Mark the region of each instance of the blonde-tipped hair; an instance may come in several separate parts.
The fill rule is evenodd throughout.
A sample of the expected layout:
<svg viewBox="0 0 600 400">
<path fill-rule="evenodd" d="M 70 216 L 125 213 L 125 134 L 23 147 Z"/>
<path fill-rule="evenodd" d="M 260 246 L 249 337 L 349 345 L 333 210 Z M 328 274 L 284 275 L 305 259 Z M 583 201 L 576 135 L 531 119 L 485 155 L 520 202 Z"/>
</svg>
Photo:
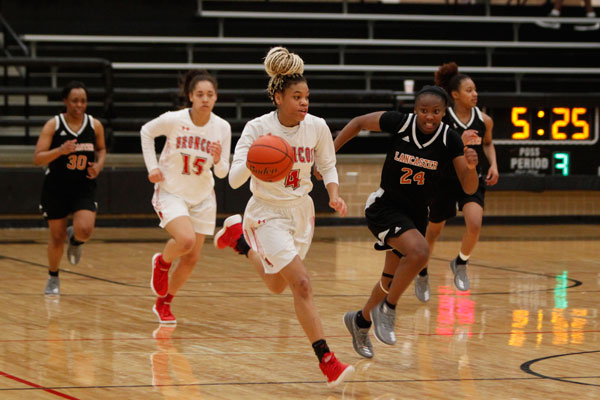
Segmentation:
<svg viewBox="0 0 600 400">
<path fill-rule="evenodd" d="M 304 63 L 301 57 L 294 53 L 289 52 L 285 47 L 275 47 L 270 49 L 264 60 L 264 64 L 267 74 L 271 77 L 268 84 L 267 92 L 271 100 L 274 102 L 274 96 L 276 92 L 284 90 L 288 83 L 294 82 L 305 81 L 303 75 L 304 67 Z"/>
</svg>

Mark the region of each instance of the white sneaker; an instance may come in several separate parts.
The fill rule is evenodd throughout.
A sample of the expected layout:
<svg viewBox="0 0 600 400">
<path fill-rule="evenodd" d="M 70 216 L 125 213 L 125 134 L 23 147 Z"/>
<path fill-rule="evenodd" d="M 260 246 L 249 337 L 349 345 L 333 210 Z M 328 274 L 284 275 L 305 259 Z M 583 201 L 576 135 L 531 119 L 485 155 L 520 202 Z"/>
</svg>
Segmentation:
<svg viewBox="0 0 600 400">
<path fill-rule="evenodd" d="M 589 23 L 585 23 L 580 25 L 576 25 L 574 26 L 574 30 L 579 31 L 592 31 L 600 29 L 600 23 L 598 22 L 591 22 Z M 596 18 L 596 16 L 595 12 L 590 12 L 586 14 L 587 19 L 588 18 Z"/>
<path fill-rule="evenodd" d="M 554 29 L 556 30 L 560 29 L 560 22 L 537 20 L 536 19 L 535 24 L 543 28 Z M 553 18 L 557 18 L 560 16 L 560 12 L 556 11 L 557 10 L 553 10 L 549 13 L 548 17 Z"/>
</svg>

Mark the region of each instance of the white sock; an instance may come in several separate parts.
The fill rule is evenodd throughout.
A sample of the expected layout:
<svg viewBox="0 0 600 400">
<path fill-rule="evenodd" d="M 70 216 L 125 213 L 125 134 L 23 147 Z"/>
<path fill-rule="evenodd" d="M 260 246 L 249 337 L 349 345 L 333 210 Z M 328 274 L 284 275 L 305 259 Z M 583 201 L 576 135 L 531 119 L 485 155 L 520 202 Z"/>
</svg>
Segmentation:
<svg viewBox="0 0 600 400">
<path fill-rule="evenodd" d="M 594 18 L 596 17 L 596 13 L 593 11 L 589 12 L 587 12 L 586 15 L 586 17 L 590 18 Z"/>
<path fill-rule="evenodd" d="M 549 15 L 549 16 L 556 17 L 560 16 L 560 11 L 556 9 L 552 9 Z"/>
<path fill-rule="evenodd" d="M 459 250 L 459 257 L 461 260 L 467 262 L 470 257 L 470 255 L 465 255 L 461 252 Z"/>
</svg>

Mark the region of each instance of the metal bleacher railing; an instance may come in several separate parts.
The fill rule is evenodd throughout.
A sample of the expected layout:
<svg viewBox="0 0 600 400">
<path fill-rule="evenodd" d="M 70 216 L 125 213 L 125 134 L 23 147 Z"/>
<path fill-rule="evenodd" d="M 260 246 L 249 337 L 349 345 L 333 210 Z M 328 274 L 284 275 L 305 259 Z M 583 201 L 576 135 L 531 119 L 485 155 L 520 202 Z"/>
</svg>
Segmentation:
<svg viewBox="0 0 600 400">
<path fill-rule="evenodd" d="M 519 25 L 534 23 L 533 17 L 500 16 L 416 15 L 347 13 L 297 13 L 200 10 L 198 14 L 201 18 L 216 18 L 218 22 L 217 36 L 205 37 L 196 37 L 85 35 L 56 35 L 24 34 L 19 38 L 27 45 L 32 58 L 41 64 L 47 63 L 48 71 L 37 75 L 49 78 L 49 87 L 31 86 L 25 82 L 23 88 L 4 86 L 0 88 L 0 94 L 52 94 L 56 95 L 58 77 L 64 78 L 69 73 L 62 73 L 58 67 L 63 61 L 54 58 L 59 64 L 51 66 L 52 59 L 38 56 L 43 45 L 51 44 L 112 46 L 117 49 L 124 44 L 132 44 L 148 49 L 150 55 L 155 45 L 166 45 L 183 50 L 182 62 L 132 62 L 116 60 L 102 61 L 106 77 L 110 75 L 110 88 L 106 85 L 99 91 L 107 94 L 108 99 L 104 99 L 103 116 L 111 126 L 126 130 L 133 130 L 143 123 L 143 119 L 138 117 L 121 116 L 111 119 L 114 100 L 113 95 L 122 99 L 149 95 L 154 98 L 170 99 L 174 95 L 173 90 L 153 87 L 127 88 L 113 87 L 112 75 L 122 73 L 142 74 L 163 72 L 174 75 L 181 71 L 196 68 L 218 73 L 228 71 L 243 74 L 256 74 L 264 71 L 261 63 L 227 62 L 197 62 L 198 56 L 196 50 L 201 46 L 254 46 L 262 51 L 273 45 L 316 47 L 326 47 L 338 56 L 338 63 L 322 64 L 307 64 L 305 70 L 312 75 L 316 73 L 361 76 L 364 81 L 362 90 L 312 90 L 313 98 L 322 98 L 324 103 L 339 95 L 345 100 L 372 97 L 363 103 L 373 102 L 386 103 L 392 105 L 409 99 L 410 95 L 402 92 L 375 90 L 371 83 L 374 75 L 385 76 L 402 73 L 430 78 L 439 65 L 384 65 L 375 58 L 373 64 L 367 56 L 368 64 L 349 63 L 346 56 L 349 49 L 371 49 L 376 48 L 396 50 L 404 48 L 429 48 L 435 51 L 440 48 L 461 49 L 476 49 L 486 52 L 485 62 L 478 65 L 461 65 L 462 72 L 481 77 L 494 76 L 510 78 L 514 83 L 513 95 L 521 93 L 521 81 L 524 76 L 541 76 L 549 80 L 560 78 L 569 79 L 583 76 L 600 77 L 600 67 L 558 67 L 554 66 L 494 65 L 491 54 L 496 49 L 542 49 L 559 54 L 563 51 L 576 49 L 592 53 L 600 49 L 600 41 L 568 42 L 518 41 Z M 342 21 L 364 21 L 368 26 L 366 38 L 241 37 L 225 37 L 225 21 L 238 19 L 280 19 Z M 376 22 L 396 21 L 492 24 L 513 24 L 513 40 L 433 40 L 375 39 L 373 33 Z M 259 98 L 265 104 L 264 90 L 244 89 L 220 89 L 220 99 L 235 107 L 235 119 L 239 124 L 244 121 L 242 108 Z M 15 123 L 27 126 L 38 125 L 45 117 L 28 115 L 27 111 L 18 117 L 0 116 L 0 126 Z M 563 18 L 559 22 L 566 24 L 592 22 L 590 18 Z M 554 20 L 540 17 L 535 20 Z"/>
</svg>

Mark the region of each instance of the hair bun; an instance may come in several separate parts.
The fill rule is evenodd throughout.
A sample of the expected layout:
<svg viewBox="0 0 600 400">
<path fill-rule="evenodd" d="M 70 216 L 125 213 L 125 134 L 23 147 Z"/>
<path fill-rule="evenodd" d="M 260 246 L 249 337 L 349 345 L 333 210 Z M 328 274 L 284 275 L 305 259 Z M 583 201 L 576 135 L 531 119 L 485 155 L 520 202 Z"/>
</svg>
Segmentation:
<svg viewBox="0 0 600 400">
<path fill-rule="evenodd" d="M 271 77 L 279 75 L 286 75 L 303 74 L 304 63 L 301 57 L 294 53 L 289 52 L 285 47 L 275 47 L 270 49 L 265 58 L 264 64 L 267 74 Z"/>
</svg>

